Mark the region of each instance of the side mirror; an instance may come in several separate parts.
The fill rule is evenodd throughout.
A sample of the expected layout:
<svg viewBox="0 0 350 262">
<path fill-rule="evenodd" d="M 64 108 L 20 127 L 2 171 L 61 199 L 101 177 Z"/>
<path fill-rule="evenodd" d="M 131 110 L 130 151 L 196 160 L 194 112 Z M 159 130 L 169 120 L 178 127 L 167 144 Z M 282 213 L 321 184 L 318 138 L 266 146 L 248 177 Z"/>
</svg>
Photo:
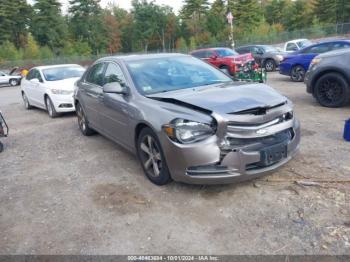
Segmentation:
<svg viewBox="0 0 350 262">
<path fill-rule="evenodd" d="M 123 94 L 123 95 L 127 94 L 127 92 L 126 88 L 122 86 L 119 82 L 110 82 L 112 83 L 108 83 L 103 86 L 103 91 L 104 93 L 108 93 Z"/>
<path fill-rule="evenodd" d="M 35 78 L 33 79 L 31 79 L 30 82 L 38 84 L 39 83 L 40 83 L 39 79 Z"/>
<path fill-rule="evenodd" d="M 219 57 L 217 55 L 213 55 L 209 57 L 212 59 L 215 60 Z"/>
<path fill-rule="evenodd" d="M 263 51 L 259 50 L 255 52 L 257 53 L 255 54 L 262 55 L 263 55 Z"/>
</svg>

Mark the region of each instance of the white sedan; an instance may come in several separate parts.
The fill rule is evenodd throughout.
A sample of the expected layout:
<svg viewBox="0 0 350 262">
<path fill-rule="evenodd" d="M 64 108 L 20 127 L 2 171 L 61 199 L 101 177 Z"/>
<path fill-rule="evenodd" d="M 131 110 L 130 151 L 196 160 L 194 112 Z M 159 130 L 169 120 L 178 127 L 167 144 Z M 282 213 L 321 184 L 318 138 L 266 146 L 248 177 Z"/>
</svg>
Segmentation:
<svg viewBox="0 0 350 262">
<path fill-rule="evenodd" d="M 72 64 L 70 65 L 65 65 L 43 66 L 35 67 L 30 70 L 26 77 L 21 80 L 21 91 L 24 104 L 26 109 L 30 109 L 32 106 L 47 110 L 50 117 L 54 118 L 60 113 L 75 111 L 74 101 L 73 97 L 74 91 L 74 83 L 81 77 L 85 70 L 84 68 L 79 65 Z"/>
</svg>

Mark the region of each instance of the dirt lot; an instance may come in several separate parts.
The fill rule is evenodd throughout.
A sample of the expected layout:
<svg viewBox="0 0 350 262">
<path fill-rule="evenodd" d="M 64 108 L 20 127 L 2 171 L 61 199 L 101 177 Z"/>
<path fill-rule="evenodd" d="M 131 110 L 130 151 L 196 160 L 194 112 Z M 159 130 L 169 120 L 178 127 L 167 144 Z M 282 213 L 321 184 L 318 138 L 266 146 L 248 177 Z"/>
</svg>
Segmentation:
<svg viewBox="0 0 350 262">
<path fill-rule="evenodd" d="M 216 186 L 194 186 L 176 183 L 161 187 L 154 186 L 145 178 L 135 157 L 102 136 L 84 137 L 79 132 L 75 116 L 71 114 L 53 120 L 43 111 L 35 109 L 26 112 L 21 102 L 19 88 L 0 87 L 0 107 L 6 117 L 11 128 L 9 138 L 1 140 L 5 143 L 5 150 L 0 156 L 0 254 L 7 254 L 173 254 L 178 253 L 207 254 L 350 254 L 350 144 L 342 140 L 343 121 L 350 116 L 350 108 L 330 109 L 320 107 L 311 96 L 305 93 L 305 86 L 300 83 L 291 83 L 287 77 L 274 73 L 269 75 L 269 84 L 290 98 L 295 104 L 295 111 L 302 124 L 302 140 L 299 156 L 274 174 L 254 181 L 234 185 Z M 302 186 L 294 183 L 301 180 L 320 182 L 315 186 Z"/>
</svg>

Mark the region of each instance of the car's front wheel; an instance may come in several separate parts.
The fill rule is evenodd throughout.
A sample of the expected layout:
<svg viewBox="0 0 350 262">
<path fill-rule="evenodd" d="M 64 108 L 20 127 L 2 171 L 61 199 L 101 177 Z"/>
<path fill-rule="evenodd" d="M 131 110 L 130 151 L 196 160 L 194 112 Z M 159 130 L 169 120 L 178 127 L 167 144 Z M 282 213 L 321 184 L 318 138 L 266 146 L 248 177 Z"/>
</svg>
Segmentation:
<svg viewBox="0 0 350 262">
<path fill-rule="evenodd" d="M 85 113 L 83 109 L 79 103 L 77 103 L 76 106 L 76 110 L 78 122 L 78 125 L 80 130 L 84 136 L 90 136 L 94 134 L 95 132 L 94 130 L 90 128 L 87 120 L 86 117 Z"/>
<path fill-rule="evenodd" d="M 302 66 L 298 65 L 296 66 L 294 66 L 291 71 L 291 80 L 295 82 L 302 82 L 304 80 L 305 74 L 305 70 Z"/>
<path fill-rule="evenodd" d="M 54 118 L 58 116 L 58 113 L 57 113 L 53 104 L 51 100 L 47 95 L 45 98 L 45 100 L 46 108 L 48 113 L 51 118 Z"/>
<path fill-rule="evenodd" d="M 144 128 L 140 133 L 137 140 L 137 153 L 142 166 L 144 172 L 150 181 L 157 185 L 164 185 L 172 181 L 166 162 L 162 149 L 157 137 L 154 133 L 150 128 Z"/>
<path fill-rule="evenodd" d="M 327 73 L 318 79 L 315 85 L 314 91 L 314 95 L 317 100 L 322 106 L 335 108 L 336 107 L 340 107 L 344 106 L 348 104 L 350 100 L 350 88 L 349 84 L 343 76 L 337 73 Z"/>
</svg>

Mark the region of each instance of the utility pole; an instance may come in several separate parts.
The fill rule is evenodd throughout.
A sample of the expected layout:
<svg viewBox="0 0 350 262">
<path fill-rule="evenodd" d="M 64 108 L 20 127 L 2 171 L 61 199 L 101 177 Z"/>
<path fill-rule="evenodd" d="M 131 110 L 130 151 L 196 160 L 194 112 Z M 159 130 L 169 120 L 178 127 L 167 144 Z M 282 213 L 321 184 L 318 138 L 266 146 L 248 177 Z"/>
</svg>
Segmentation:
<svg viewBox="0 0 350 262">
<path fill-rule="evenodd" d="M 231 11 L 227 14 L 227 16 L 226 17 L 228 22 L 230 25 L 230 34 L 229 39 L 231 42 L 231 47 L 234 48 L 235 46 L 233 34 L 233 20 L 234 18 Z"/>
</svg>

